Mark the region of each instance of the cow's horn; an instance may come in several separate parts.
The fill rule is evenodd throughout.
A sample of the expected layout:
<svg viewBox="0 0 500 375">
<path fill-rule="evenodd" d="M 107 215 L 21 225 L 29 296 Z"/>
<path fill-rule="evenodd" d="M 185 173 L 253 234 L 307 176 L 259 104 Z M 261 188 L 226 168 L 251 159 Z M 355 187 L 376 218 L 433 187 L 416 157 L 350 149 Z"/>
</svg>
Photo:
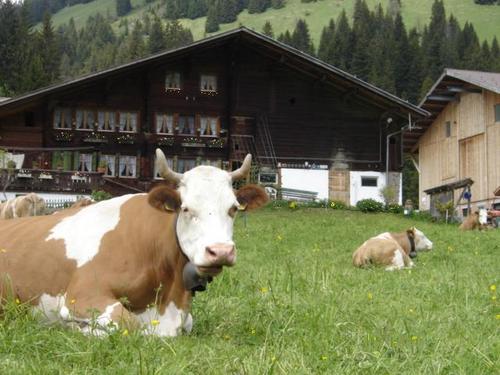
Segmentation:
<svg viewBox="0 0 500 375">
<path fill-rule="evenodd" d="M 169 167 L 165 156 L 161 149 L 157 148 L 156 151 L 156 164 L 158 172 L 165 180 L 170 181 L 176 183 L 180 182 L 183 176 L 183 174 L 175 172 Z"/>
<path fill-rule="evenodd" d="M 236 170 L 231 172 L 230 174 L 233 181 L 239 180 L 245 178 L 248 174 L 250 170 L 252 158 L 252 154 L 247 154 L 240 168 Z"/>
</svg>

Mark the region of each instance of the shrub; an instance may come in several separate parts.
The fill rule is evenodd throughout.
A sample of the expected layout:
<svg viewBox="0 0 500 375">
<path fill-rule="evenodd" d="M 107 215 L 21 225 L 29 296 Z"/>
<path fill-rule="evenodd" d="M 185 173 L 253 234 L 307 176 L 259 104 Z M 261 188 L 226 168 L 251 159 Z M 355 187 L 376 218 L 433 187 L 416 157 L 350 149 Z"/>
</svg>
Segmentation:
<svg viewBox="0 0 500 375">
<path fill-rule="evenodd" d="M 91 196 L 92 199 L 97 202 L 105 200 L 112 198 L 112 195 L 109 193 L 105 191 L 101 190 L 96 190 L 98 191 L 92 191 Z"/>
<path fill-rule="evenodd" d="M 383 211 L 383 204 L 373 199 L 364 199 L 357 202 L 356 207 L 362 212 L 379 212 Z"/>
<path fill-rule="evenodd" d="M 335 209 L 346 209 L 348 208 L 344 201 L 338 200 L 331 200 L 328 205 L 330 208 Z"/>
<path fill-rule="evenodd" d="M 395 203 L 391 203 L 386 206 L 386 211 L 390 213 L 399 214 L 403 213 L 404 209 L 403 206 L 400 205 Z"/>
</svg>

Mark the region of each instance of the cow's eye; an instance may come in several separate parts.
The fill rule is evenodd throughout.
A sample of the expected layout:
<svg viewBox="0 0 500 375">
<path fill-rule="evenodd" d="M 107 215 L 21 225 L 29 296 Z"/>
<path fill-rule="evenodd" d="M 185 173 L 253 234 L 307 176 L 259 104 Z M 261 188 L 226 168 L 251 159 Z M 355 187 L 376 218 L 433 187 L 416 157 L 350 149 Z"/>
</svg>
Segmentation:
<svg viewBox="0 0 500 375">
<path fill-rule="evenodd" d="M 182 210 L 185 214 L 186 213 L 190 211 L 189 210 L 187 207 L 183 207 Z"/>
</svg>

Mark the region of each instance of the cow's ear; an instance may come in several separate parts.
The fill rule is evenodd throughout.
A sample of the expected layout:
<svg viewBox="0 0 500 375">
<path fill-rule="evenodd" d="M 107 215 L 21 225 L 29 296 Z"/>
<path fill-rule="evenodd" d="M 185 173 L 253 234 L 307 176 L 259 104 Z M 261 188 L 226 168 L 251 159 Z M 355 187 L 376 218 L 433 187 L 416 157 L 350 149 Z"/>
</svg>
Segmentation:
<svg viewBox="0 0 500 375">
<path fill-rule="evenodd" d="M 414 238 L 415 236 L 415 229 L 417 228 L 413 227 L 409 229 L 407 229 L 407 235 L 410 237 Z"/>
<path fill-rule="evenodd" d="M 268 202 L 268 196 L 264 189 L 257 185 L 247 185 L 242 187 L 236 192 L 236 196 L 239 203 L 243 208 L 243 210 L 250 210 L 261 207 Z"/>
<path fill-rule="evenodd" d="M 152 189 L 148 194 L 148 203 L 155 208 L 162 211 L 171 212 L 177 212 L 181 205 L 181 199 L 179 193 L 175 190 L 169 187 L 165 186 L 159 186 Z"/>
</svg>

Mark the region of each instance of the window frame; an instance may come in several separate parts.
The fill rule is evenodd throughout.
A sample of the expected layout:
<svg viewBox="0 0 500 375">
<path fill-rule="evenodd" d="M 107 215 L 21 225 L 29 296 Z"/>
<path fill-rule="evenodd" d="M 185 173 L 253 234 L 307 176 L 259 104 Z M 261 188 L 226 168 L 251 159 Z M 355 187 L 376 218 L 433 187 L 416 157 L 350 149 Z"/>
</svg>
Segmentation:
<svg viewBox="0 0 500 375">
<path fill-rule="evenodd" d="M 451 125 L 451 121 L 445 121 L 445 138 L 450 138 L 451 136 L 452 130 Z"/>
<path fill-rule="evenodd" d="M 174 113 L 166 112 L 154 112 L 155 133 L 159 135 L 174 135 L 177 126 L 176 117 Z M 172 116 L 172 132 L 167 133 L 161 132 L 159 132 L 158 125 L 158 116 Z M 167 128 L 168 130 L 168 125 Z"/>
<path fill-rule="evenodd" d="M 220 116 L 208 115 L 203 114 L 198 116 L 199 120 L 198 126 L 200 137 L 213 138 L 218 138 L 220 135 Z M 202 128 L 201 130 L 202 122 L 204 118 L 211 120 L 215 119 L 216 122 L 215 135 L 212 135 L 202 134 Z M 209 122 L 206 129 L 211 128 Z"/>
<path fill-rule="evenodd" d="M 177 120 L 174 129 L 178 135 L 195 137 L 198 135 L 197 126 L 197 120 L 196 122 L 197 116 L 195 115 L 180 114 L 177 116 Z M 193 133 L 183 133 L 180 128 L 181 118 L 192 118 L 193 120 Z"/>
<path fill-rule="evenodd" d="M 75 130 L 80 131 L 91 131 L 89 132 L 95 131 L 96 123 L 96 112 L 95 110 L 83 107 L 79 107 L 81 108 L 75 108 Z M 93 118 L 93 122 L 91 128 L 79 128 L 78 125 L 77 119 L 77 115 L 80 110 L 83 113 L 82 124 L 86 124 L 88 120 L 88 116 L 87 115 L 88 113 L 92 113 Z"/>
<path fill-rule="evenodd" d="M 139 117 L 140 112 L 139 111 L 129 110 L 117 110 L 118 117 L 117 128 L 119 133 L 137 134 L 139 131 L 140 126 L 139 122 L 140 116 Z M 122 130 L 121 120 L 121 116 L 122 114 L 126 114 L 127 116 L 133 114 L 136 116 L 135 130 L 129 131 L 131 130 Z"/>
<path fill-rule="evenodd" d="M 378 176 L 361 176 L 361 187 L 377 188 L 378 186 Z M 364 181 L 375 181 L 375 185 L 367 184 L 369 185 L 364 184 Z"/>
<path fill-rule="evenodd" d="M 200 88 L 200 93 L 217 93 L 218 91 L 218 78 L 216 74 L 210 73 L 204 73 L 200 75 L 199 89 Z M 204 83 L 206 80 L 208 85 L 208 78 L 213 78 L 213 87 L 212 89 L 206 88 L 204 88 Z"/>
<path fill-rule="evenodd" d="M 137 159 L 138 159 L 136 155 L 119 155 L 118 158 L 118 172 L 117 177 L 122 178 L 130 179 L 134 179 L 137 178 Z M 122 167 L 122 159 L 129 159 L 132 158 L 135 160 L 134 176 L 123 176 L 121 175 Z"/>
<path fill-rule="evenodd" d="M 498 103 L 494 105 L 494 122 L 496 123 L 500 123 L 500 103 Z"/>
<path fill-rule="evenodd" d="M 109 161 L 107 161 L 108 165 L 106 168 L 106 172 L 102 175 L 105 177 L 117 177 L 117 170 L 116 166 L 117 156 L 116 154 L 101 154 L 99 159 L 99 163 L 101 163 L 102 160 L 105 160 L 109 158 L 112 158 L 113 172 L 113 174 L 108 174 L 107 171 L 109 167 Z"/>
<path fill-rule="evenodd" d="M 182 74 L 178 71 L 174 71 L 173 70 L 165 72 L 164 88 L 165 92 L 178 92 L 182 90 Z M 167 86 L 167 78 L 170 76 L 174 76 L 177 75 L 178 77 L 178 87 L 174 86 Z"/>
<path fill-rule="evenodd" d="M 97 131 L 102 132 L 116 132 L 117 124 L 117 111 L 108 109 L 101 108 L 96 111 L 97 115 L 96 121 L 97 123 Z M 109 114 L 107 115 L 112 114 L 114 119 L 112 130 L 102 129 L 100 127 L 99 119 L 99 115 L 100 113 L 104 113 L 104 115 Z"/>
<path fill-rule="evenodd" d="M 52 128 L 56 130 L 70 130 L 72 129 L 73 117 L 73 112 L 71 108 L 65 107 L 57 107 L 53 109 L 52 122 Z M 64 124 L 64 120 L 65 114 L 69 112 L 69 116 L 70 120 L 69 127 L 61 127 L 63 126 L 57 127 L 55 126 L 56 112 L 59 111 L 59 115 L 60 125 Z"/>
</svg>

